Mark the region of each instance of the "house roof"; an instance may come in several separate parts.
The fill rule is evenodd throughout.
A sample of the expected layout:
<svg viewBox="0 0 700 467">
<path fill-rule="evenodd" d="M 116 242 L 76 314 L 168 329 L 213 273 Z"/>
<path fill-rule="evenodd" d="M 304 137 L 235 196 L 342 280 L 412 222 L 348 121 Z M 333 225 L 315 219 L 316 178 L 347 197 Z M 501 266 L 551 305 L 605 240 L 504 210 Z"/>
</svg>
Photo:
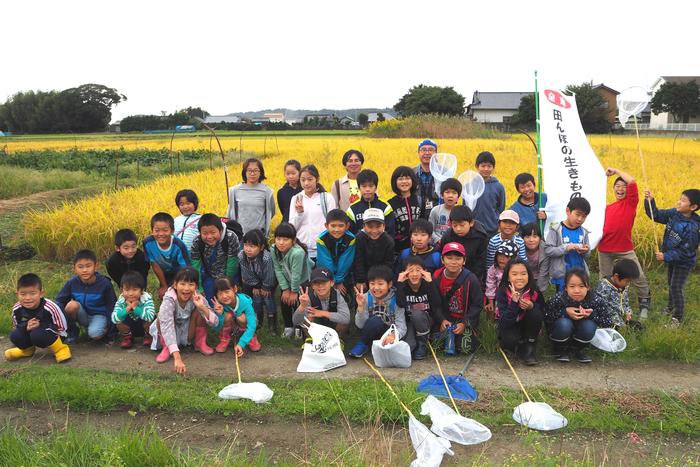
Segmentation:
<svg viewBox="0 0 700 467">
<path fill-rule="evenodd" d="M 614 94 L 620 94 L 620 92 L 613 89 L 607 86 L 602 83 L 591 86 L 593 87 L 591 88 L 596 90 L 600 89 L 604 89 L 609 91 L 613 93 Z"/>
<path fill-rule="evenodd" d="M 228 115 L 220 116 L 215 116 L 209 115 L 204 120 L 205 123 L 212 123 L 214 124 L 223 122 L 226 123 L 236 123 L 240 122 L 240 118 L 237 116 Z"/>
<path fill-rule="evenodd" d="M 651 88 L 654 89 L 659 85 L 662 80 L 667 83 L 671 82 L 674 83 L 687 83 L 693 81 L 700 83 L 700 76 L 661 76 L 656 79 Z"/>
<path fill-rule="evenodd" d="M 473 100 L 469 107 L 475 110 L 518 110 L 521 100 L 524 96 L 535 94 L 532 92 L 483 92 L 475 91 L 473 95 Z"/>
</svg>

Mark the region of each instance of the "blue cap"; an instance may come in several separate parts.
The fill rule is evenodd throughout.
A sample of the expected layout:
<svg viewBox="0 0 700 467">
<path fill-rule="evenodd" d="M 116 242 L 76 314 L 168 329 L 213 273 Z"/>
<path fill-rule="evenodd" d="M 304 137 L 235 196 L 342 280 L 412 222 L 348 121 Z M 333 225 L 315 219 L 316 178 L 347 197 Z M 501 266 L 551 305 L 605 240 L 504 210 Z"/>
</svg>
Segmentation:
<svg viewBox="0 0 700 467">
<path fill-rule="evenodd" d="M 437 143 L 430 139 L 424 139 L 418 146 L 418 150 L 425 146 L 430 146 L 434 147 L 437 152 Z"/>
</svg>

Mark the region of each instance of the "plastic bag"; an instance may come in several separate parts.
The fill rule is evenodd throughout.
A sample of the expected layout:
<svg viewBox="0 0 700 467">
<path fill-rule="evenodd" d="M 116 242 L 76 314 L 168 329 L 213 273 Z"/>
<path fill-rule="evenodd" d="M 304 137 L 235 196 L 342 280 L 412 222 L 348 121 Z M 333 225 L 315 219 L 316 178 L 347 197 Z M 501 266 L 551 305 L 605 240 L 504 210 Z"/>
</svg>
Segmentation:
<svg viewBox="0 0 700 467">
<path fill-rule="evenodd" d="M 466 205 L 471 209 L 475 209 L 478 200 L 485 190 L 485 183 L 482 176 L 477 172 L 470 170 L 468 170 L 459 175 L 458 179 L 462 185 L 462 197 Z"/>
<path fill-rule="evenodd" d="M 432 422 L 431 431 L 437 435 L 450 441 L 465 445 L 472 445 L 482 443 L 490 439 L 492 434 L 488 428 L 476 421 L 457 414 L 451 407 L 431 395 L 429 395 L 421 406 L 421 415 L 429 415 Z"/>
<path fill-rule="evenodd" d="M 398 339 L 398 332 L 395 325 L 392 324 L 379 340 L 372 341 L 372 355 L 376 366 L 382 368 L 388 368 L 392 367 L 401 368 L 407 368 L 411 366 L 412 361 L 410 347 L 408 343 Z M 384 338 L 394 332 L 395 339 L 392 344 L 382 345 Z"/>
<path fill-rule="evenodd" d="M 526 427 L 542 431 L 547 431 L 559 429 L 565 427 L 568 423 L 567 419 L 547 404 L 542 402 L 525 402 L 515 408 L 512 417 L 516 422 Z"/>
<path fill-rule="evenodd" d="M 346 365 L 346 361 L 340 344 L 340 340 L 336 331 L 332 328 L 307 321 L 306 329 L 312 339 L 312 343 L 305 343 L 303 347 L 303 354 L 297 368 L 297 372 L 322 372 L 342 366 Z"/>
<path fill-rule="evenodd" d="M 410 467 L 439 467 L 445 454 L 452 456 L 455 453 L 450 449 L 451 445 L 450 441 L 439 437 L 434 434 L 424 425 L 412 416 L 409 416 L 409 433 L 416 455 L 416 459 L 411 462 Z"/>
<path fill-rule="evenodd" d="M 258 403 L 263 403 L 269 401 L 273 396 L 273 391 L 265 384 L 257 382 L 253 382 L 249 383 L 235 383 L 227 386 L 218 393 L 218 397 L 224 399 L 248 399 Z"/>
<path fill-rule="evenodd" d="M 598 328 L 596 331 L 591 343 L 594 347 L 607 352 L 616 353 L 624 351 L 626 347 L 626 341 L 620 333 L 614 329 L 610 328 Z"/>
</svg>

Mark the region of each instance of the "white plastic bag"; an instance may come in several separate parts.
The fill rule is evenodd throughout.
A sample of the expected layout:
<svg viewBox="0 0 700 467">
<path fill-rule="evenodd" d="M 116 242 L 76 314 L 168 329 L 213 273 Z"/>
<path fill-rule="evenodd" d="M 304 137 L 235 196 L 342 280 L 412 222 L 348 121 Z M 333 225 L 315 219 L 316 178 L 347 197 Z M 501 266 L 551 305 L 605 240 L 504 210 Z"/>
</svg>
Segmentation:
<svg viewBox="0 0 700 467">
<path fill-rule="evenodd" d="M 517 406 L 514 410 L 513 415 L 513 419 L 518 423 L 529 428 L 543 431 L 547 431 L 559 429 L 565 427 L 568 423 L 567 419 L 547 404 L 542 402 L 526 402 Z"/>
<path fill-rule="evenodd" d="M 424 425 L 412 416 L 409 416 L 409 433 L 416 455 L 416 459 L 409 465 L 412 467 L 439 467 L 445 454 L 452 456 L 455 453 L 450 449 L 451 445 L 450 441 L 439 437 L 434 434 Z"/>
<path fill-rule="evenodd" d="M 340 340 L 336 331 L 332 328 L 307 321 L 306 328 L 313 342 L 304 344 L 302 357 L 297 368 L 297 372 L 322 372 L 342 366 L 346 365 L 346 361 L 340 344 Z"/>
<path fill-rule="evenodd" d="M 265 384 L 257 382 L 253 382 L 249 383 L 235 383 L 227 386 L 218 393 L 219 398 L 226 399 L 248 399 L 258 403 L 263 403 L 269 401 L 273 396 L 273 391 Z"/>
<path fill-rule="evenodd" d="M 616 353 L 624 351 L 626 347 L 626 341 L 620 333 L 614 329 L 610 328 L 598 328 L 596 331 L 591 343 L 594 347 L 607 352 Z"/>
<path fill-rule="evenodd" d="M 372 341 L 372 355 L 376 366 L 380 368 L 388 368 L 392 367 L 401 368 L 407 368 L 411 366 L 412 361 L 410 347 L 407 342 L 399 340 L 398 333 L 396 327 L 393 323 L 379 340 Z M 384 338 L 393 332 L 395 337 L 393 344 L 382 345 Z"/>
<path fill-rule="evenodd" d="M 490 439 L 492 434 L 488 428 L 476 421 L 457 414 L 451 407 L 429 394 L 421 406 L 421 415 L 429 415 L 432 422 L 431 431 L 437 435 L 450 441 L 465 445 L 472 445 L 482 443 Z"/>
</svg>

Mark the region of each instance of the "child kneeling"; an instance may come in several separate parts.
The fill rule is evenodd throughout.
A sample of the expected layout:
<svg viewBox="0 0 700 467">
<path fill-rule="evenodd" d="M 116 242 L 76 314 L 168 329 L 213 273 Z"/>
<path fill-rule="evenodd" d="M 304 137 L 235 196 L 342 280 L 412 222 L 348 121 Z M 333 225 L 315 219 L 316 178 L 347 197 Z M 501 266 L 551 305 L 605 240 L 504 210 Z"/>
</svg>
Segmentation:
<svg viewBox="0 0 700 467">
<path fill-rule="evenodd" d="M 117 301 L 111 316 L 111 320 L 117 327 L 121 336 L 121 348 L 128 349 L 133 346 L 133 333 L 141 334 L 141 327 L 144 332 L 143 345 L 149 347 L 153 342 L 148 330 L 155 317 L 155 309 L 151 295 L 144 290 L 146 285 L 144 279 L 138 272 L 128 271 L 121 277 L 121 294 Z"/>
<path fill-rule="evenodd" d="M 216 280 L 214 285 L 216 296 L 214 300 L 214 310 L 219 316 L 219 324 L 213 328 L 220 331 L 220 341 L 215 350 L 219 353 L 225 352 L 228 346 L 235 327 L 243 331 L 234 348 L 237 356 L 242 358 L 246 345 L 253 352 L 259 351 L 261 346 L 255 333 L 257 328 L 257 319 L 252 300 L 247 294 L 237 293 L 237 287 L 228 276 Z"/>
<path fill-rule="evenodd" d="M 343 296 L 334 286 L 333 274 L 328 268 L 315 268 L 310 275 L 311 289 L 302 287 L 299 298 L 300 304 L 293 316 L 293 325 L 301 327 L 305 318 L 314 323 L 334 328 L 340 336 L 346 336 L 349 330 L 350 316 L 349 308 Z"/>
</svg>

